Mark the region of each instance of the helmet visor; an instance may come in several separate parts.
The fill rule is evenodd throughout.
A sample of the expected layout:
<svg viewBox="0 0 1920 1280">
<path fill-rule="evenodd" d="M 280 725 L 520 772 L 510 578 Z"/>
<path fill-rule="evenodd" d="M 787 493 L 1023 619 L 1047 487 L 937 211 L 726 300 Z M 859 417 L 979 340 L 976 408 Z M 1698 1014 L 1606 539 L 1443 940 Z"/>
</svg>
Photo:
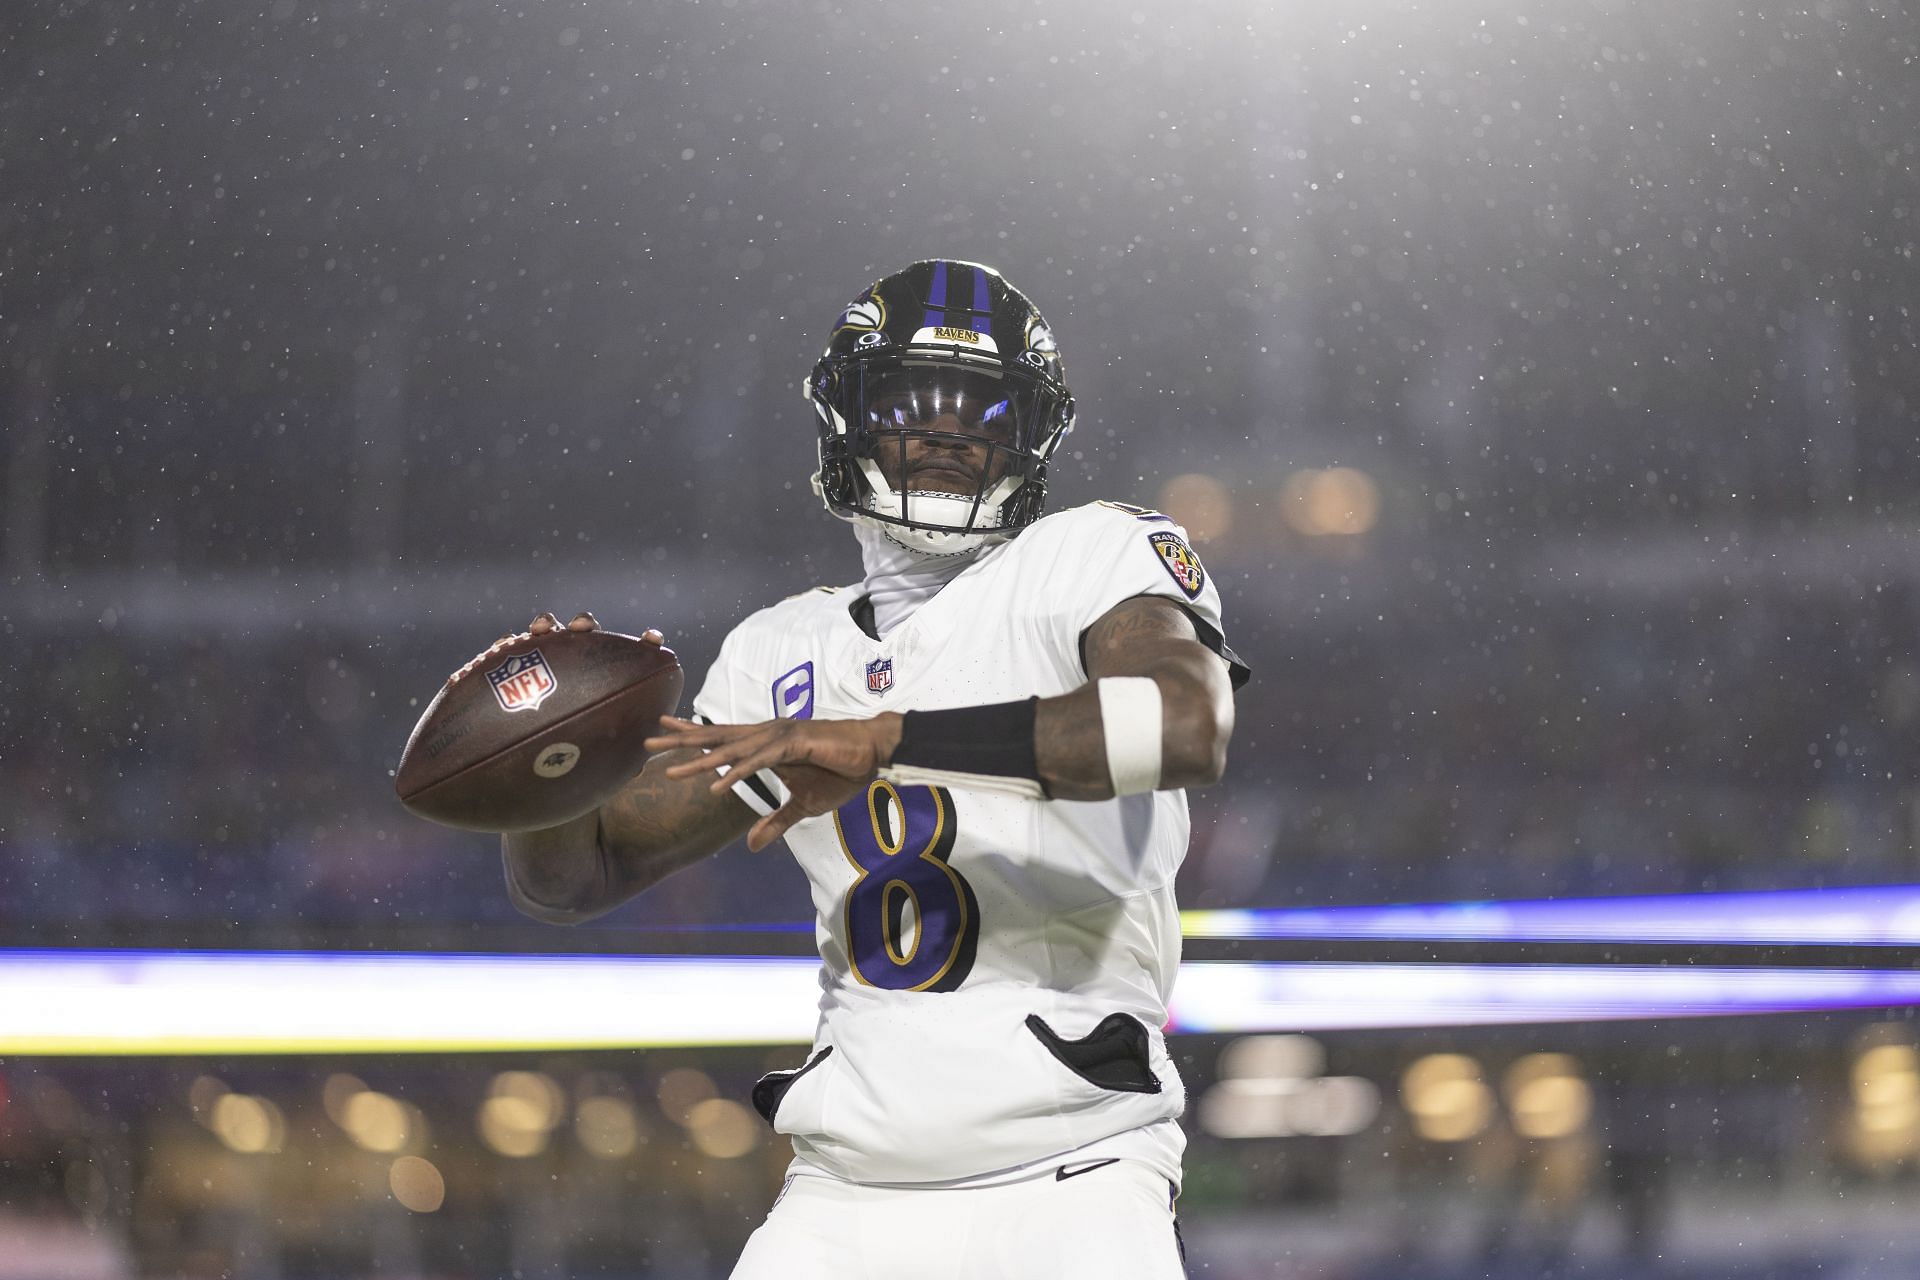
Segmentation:
<svg viewBox="0 0 1920 1280">
<path fill-rule="evenodd" d="M 1004 450 L 1038 453 L 1044 442 L 1036 438 L 1047 418 L 1045 399 L 1053 393 L 1036 382 L 1001 372 L 930 363 L 910 363 L 869 372 L 863 383 L 858 425 L 870 439 L 905 432 L 971 438 Z"/>
<path fill-rule="evenodd" d="M 1036 516 L 1044 499 L 1047 459 L 1072 422 L 1071 398 L 1044 368 L 879 351 L 865 358 L 821 361 L 810 394 L 821 409 L 823 494 L 834 511 L 942 536 L 1025 527 Z"/>
</svg>

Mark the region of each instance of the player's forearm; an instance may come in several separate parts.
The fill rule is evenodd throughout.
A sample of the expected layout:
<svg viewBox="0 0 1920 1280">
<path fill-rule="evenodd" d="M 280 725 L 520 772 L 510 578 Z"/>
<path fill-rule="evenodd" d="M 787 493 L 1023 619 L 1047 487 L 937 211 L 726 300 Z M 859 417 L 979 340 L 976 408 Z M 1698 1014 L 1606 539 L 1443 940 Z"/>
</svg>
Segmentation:
<svg viewBox="0 0 1920 1280">
<path fill-rule="evenodd" d="M 641 773 L 594 813 L 557 828 L 504 836 L 503 847 L 510 897 L 524 913 L 551 923 L 576 923 L 604 913 L 732 842 L 750 826 L 754 814 L 736 796 L 710 793 L 705 783 L 710 773 L 689 781 L 666 778 L 667 767 L 700 754 L 692 751 L 670 751 L 653 757 Z"/>
<path fill-rule="evenodd" d="M 503 835 L 503 854 L 509 897 L 521 912 L 546 923 L 578 924 L 607 912 L 682 869 L 706 857 L 740 834 L 732 826 L 711 840 L 699 836 L 677 839 L 665 836 L 640 837 L 630 830 L 623 841 L 609 840 L 604 833 L 606 808 L 558 828 Z"/>
<path fill-rule="evenodd" d="M 607 866 L 599 835 L 599 816 L 596 812 L 554 828 L 502 835 L 503 865 L 510 899 L 523 913 L 549 923 L 574 923 L 596 913 L 607 894 Z"/>
<path fill-rule="evenodd" d="M 666 776 L 670 767 L 700 758 L 698 750 L 667 750 L 650 758 L 644 771 L 599 810 L 599 843 L 604 855 L 603 911 L 627 900 L 681 870 L 719 851 L 745 833 L 756 815 L 732 790 L 711 791 L 712 770 L 701 770 L 690 778 L 676 779 Z"/>
<path fill-rule="evenodd" d="M 1223 774 L 1234 715 L 1230 683 L 1217 658 L 1197 646 L 1192 650 L 1162 655 L 1132 671 L 1104 673 L 1147 676 L 1154 680 L 1162 700 L 1159 790 L 1203 786 L 1217 782 Z M 1114 797 L 1103 714 L 1096 680 L 1068 694 L 1039 701 L 1035 716 L 1035 759 L 1042 779 L 1053 799 L 1102 800 Z"/>
</svg>

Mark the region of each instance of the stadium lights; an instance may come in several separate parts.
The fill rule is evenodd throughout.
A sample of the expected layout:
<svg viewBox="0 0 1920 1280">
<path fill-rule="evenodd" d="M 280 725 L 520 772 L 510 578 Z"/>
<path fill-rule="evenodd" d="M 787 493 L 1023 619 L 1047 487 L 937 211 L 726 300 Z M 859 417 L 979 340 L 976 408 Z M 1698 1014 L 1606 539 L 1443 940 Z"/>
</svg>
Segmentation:
<svg viewBox="0 0 1920 1280">
<path fill-rule="evenodd" d="M 1180 916 L 1184 936 L 1197 939 L 1512 942 L 1573 942 L 1617 944 L 1920 946 L 1920 884 L 1801 890 L 1631 897 L 1500 901 L 1313 908 L 1186 911 Z"/>
<path fill-rule="evenodd" d="M 467 1052 L 807 1043 L 814 1032 L 818 963 L 795 957 L 557 956 L 109 951 L 0 951 L 0 1055 L 104 1055 Z M 1172 1031 L 1210 1033 L 1435 1027 L 1692 1017 L 1920 1006 L 1920 971 L 1852 969 L 1539 965 L 1427 965 L 1195 962 L 1182 967 L 1173 1002 Z"/>
<path fill-rule="evenodd" d="M 1187 1032 L 1314 1031 L 1634 1020 L 1889 1008 L 1920 1005 L 1920 971 L 1714 966 L 1483 964 L 1257 963 L 1197 962 L 1182 966 L 1174 1000 L 1174 1030 Z"/>
</svg>

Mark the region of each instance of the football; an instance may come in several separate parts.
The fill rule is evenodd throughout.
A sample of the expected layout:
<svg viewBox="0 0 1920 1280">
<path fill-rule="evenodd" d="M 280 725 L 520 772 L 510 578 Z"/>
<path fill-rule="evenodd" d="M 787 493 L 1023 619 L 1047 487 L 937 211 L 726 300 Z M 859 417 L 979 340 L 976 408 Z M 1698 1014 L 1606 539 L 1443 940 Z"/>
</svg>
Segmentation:
<svg viewBox="0 0 1920 1280">
<path fill-rule="evenodd" d="M 632 636 L 599 630 L 580 632 L 558 630 L 538 636 L 523 633 L 498 643 L 447 681 L 412 730 L 395 775 L 396 792 L 407 810 L 438 823 L 462 829 L 495 832 L 533 830 L 557 825 L 590 812 L 639 772 L 647 759 L 642 740 L 658 731 L 658 718 L 676 710 L 685 677 L 673 651 Z"/>
</svg>

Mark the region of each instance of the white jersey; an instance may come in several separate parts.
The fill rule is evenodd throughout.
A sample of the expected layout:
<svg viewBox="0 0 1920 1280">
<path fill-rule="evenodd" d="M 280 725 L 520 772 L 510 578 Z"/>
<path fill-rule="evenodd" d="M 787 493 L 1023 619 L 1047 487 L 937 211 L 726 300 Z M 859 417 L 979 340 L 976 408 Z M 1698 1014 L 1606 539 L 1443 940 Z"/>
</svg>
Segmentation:
<svg viewBox="0 0 1920 1280">
<path fill-rule="evenodd" d="M 803 1069 L 764 1080 L 754 1100 L 794 1145 L 798 1168 L 865 1183 L 949 1183 L 1004 1178 L 1068 1152 L 1137 1156 L 1178 1182 L 1184 1090 L 1161 1033 L 1181 948 L 1173 882 L 1189 842 L 1185 793 L 1169 790 L 1099 802 L 1045 801 L 997 790 L 900 784 L 880 779 L 836 813 L 798 822 L 785 839 L 812 884 L 823 992 L 814 1054 Z M 1113 605 L 1140 594 L 1169 597 L 1189 610 L 1204 640 L 1237 667 L 1222 641 L 1218 592 L 1169 516 L 1119 504 L 1095 503 L 1042 518 L 1013 540 L 992 547 L 880 641 L 855 623 L 859 587 L 815 589 L 753 614 L 729 635 L 693 707 L 709 723 L 753 723 L 773 716 L 836 719 L 1063 695 L 1085 683 L 1081 637 Z M 766 771 L 736 784 L 735 792 L 763 814 L 785 797 Z"/>
</svg>

